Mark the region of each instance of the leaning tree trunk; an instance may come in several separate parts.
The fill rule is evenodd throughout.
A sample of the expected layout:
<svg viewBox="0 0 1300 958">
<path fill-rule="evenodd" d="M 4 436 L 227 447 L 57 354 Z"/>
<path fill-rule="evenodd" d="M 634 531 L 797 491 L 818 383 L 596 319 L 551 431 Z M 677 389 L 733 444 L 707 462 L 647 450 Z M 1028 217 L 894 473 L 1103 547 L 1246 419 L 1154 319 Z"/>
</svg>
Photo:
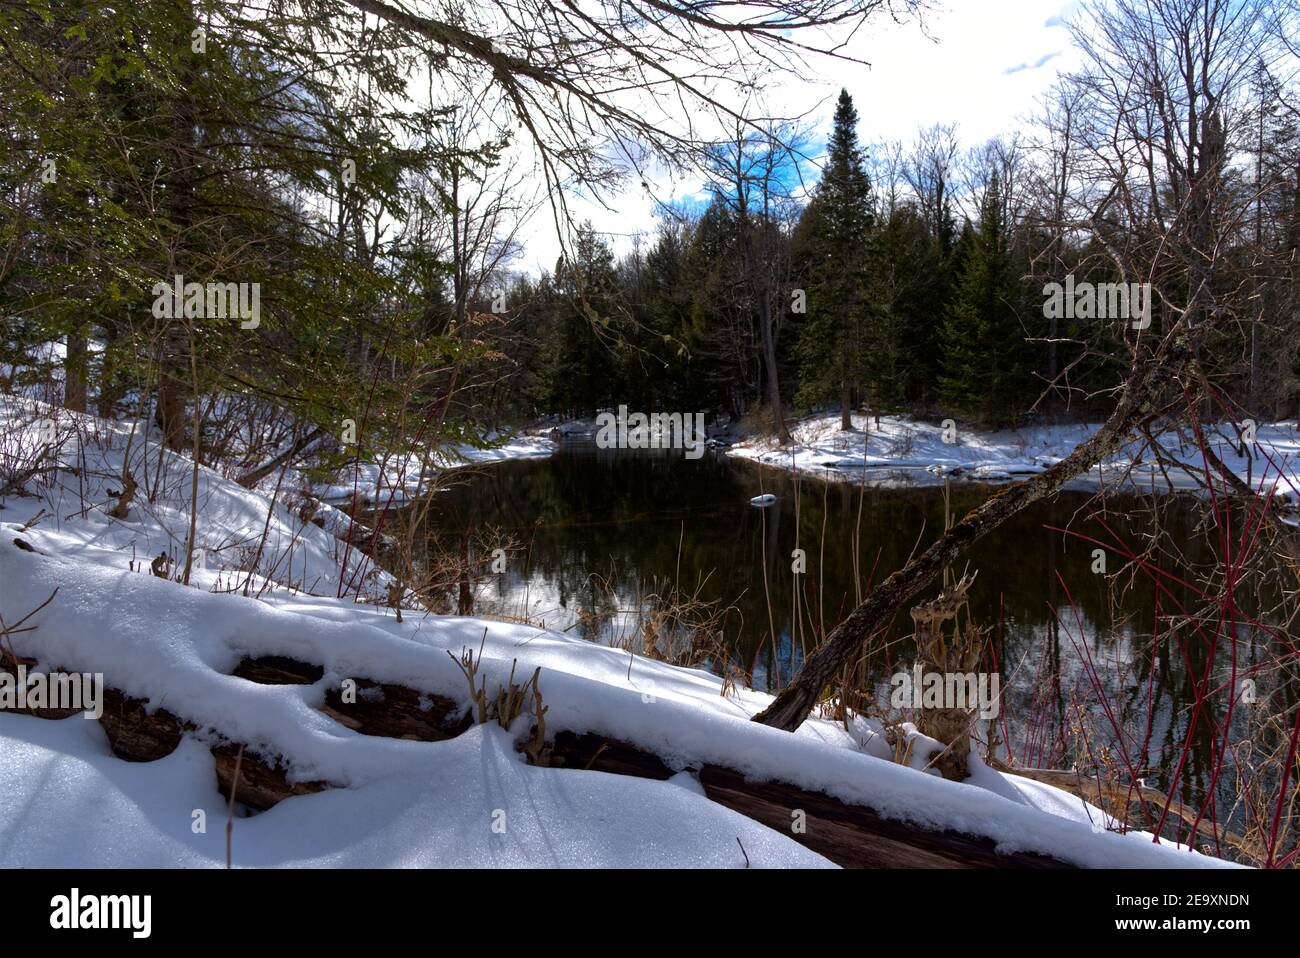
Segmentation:
<svg viewBox="0 0 1300 958">
<path fill-rule="evenodd" d="M 309 445 L 325 434 L 325 429 L 316 427 L 292 442 L 289 448 L 256 467 L 246 472 L 235 479 L 238 484 L 247 488 L 252 488 L 263 479 L 304 452 Z"/>
<path fill-rule="evenodd" d="M 931 584 L 965 549 L 1029 505 L 1057 491 L 1063 485 L 1119 449 L 1136 426 L 1154 414 L 1160 389 L 1179 375 L 1188 362 L 1189 348 L 1185 339 L 1169 335 L 1154 356 L 1136 358 L 1115 409 L 1103 427 L 1060 462 L 1043 473 L 1007 487 L 967 515 L 925 551 L 880 583 L 807 659 L 797 678 L 754 721 L 791 731 L 798 728 L 847 662 L 853 659 L 876 632 L 890 624 L 903 605 Z"/>
</svg>

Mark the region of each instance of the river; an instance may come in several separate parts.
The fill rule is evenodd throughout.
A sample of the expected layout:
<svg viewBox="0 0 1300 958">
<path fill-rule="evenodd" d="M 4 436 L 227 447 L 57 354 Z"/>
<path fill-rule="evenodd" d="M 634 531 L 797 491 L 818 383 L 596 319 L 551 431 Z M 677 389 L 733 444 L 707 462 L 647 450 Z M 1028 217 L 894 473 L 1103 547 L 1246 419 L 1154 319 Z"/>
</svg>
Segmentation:
<svg viewBox="0 0 1300 958">
<path fill-rule="evenodd" d="M 870 587 L 942 533 L 946 511 L 959 518 L 998 487 L 954 482 L 949 487 L 823 482 L 745 463 L 713 451 L 694 461 L 673 450 L 632 452 L 598 449 L 590 440 L 565 440 L 552 458 L 509 461 L 462 474 L 432 501 L 429 548 L 446 556 L 460 555 L 466 536 L 482 574 L 472 585 L 474 613 L 511 616 L 640 652 L 647 622 L 684 646 L 696 645 L 698 664 L 761 689 L 775 689 L 788 679 L 821 630 L 833 627 Z M 1116 549 L 1106 549 L 1103 575 L 1092 538 L 1137 547 L 1158 505 L 1162 526 L 1192 565 L 1215 562 L 1215 542 L 1197 530 L 1198 505 L 1191 497 L 1110 497 L 1100 517 L 1092 494 L 1076 490 L 1023 511 L 969 551 L 965 560 L 978 575 L 969 603 L 975 622 L 988 630 L 1004 692 L 996 735 L 1023 765 L 1105 764 L 1103 748 L 1124 738 L 1132 761 L 1152 768 L 1151 782 L 1168 787 L 1167 773 L 1183 748 L 1194 685 L 1188 673 L 1204 673 L 1211 648 L 1204 635 L 1171 631 L 1169 614 L 1196 607 L 1191 589 L 1173 585 L 1159 599 L 1148 575 L 1123 571 L 1125 561 Z M 902 617 L 864 664 L 880 708 L 889 702 L 890 676 L 911 666 L 910 619 Z M 1216 731 L 1227 696 L 1218 696 L 1194 733 L 1182 781 L 1196 793 L 1209 782 Z M 1238 628 L 1238 669 L 1254 659 L 1267 638 L 1244 626 Z M 493 572 L 487 553 L 500 535 L 512 541 L 501 572 Z M 1231 660 L 1222 641 L 1209 674 L 1229 683 Z M 754 507 L 749 500 L 764 493 L 778 496 L 769 508 Z M 1188 567 L 1170 568 L 1190 582 Z M 676 617 L 666 606 L 690 606 Z"/>
</svg>

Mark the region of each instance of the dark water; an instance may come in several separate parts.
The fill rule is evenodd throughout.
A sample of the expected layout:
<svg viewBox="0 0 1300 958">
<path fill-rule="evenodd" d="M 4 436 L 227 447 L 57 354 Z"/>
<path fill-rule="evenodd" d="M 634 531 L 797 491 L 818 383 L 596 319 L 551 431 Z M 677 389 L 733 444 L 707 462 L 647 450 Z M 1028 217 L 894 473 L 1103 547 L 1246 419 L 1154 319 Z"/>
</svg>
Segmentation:
<svg viewBox="0 0 1300 958">
<path fill-rule="evenodd" d="M 787 680 L 823 628 L 828 632 L 871 587 L 942 533 L 946 508 L 958 519 L 997 488 L 960 483 L 944 488 L 867 488 L 809 480 L 711 453 L 694 462 L 673 451 L 609 451 L 571 441 L 549 459 L 508 462 L 483 468 L 436 497 L 430 519 L 431 541 L 447 555 L 458 555 L 468 534 L 471 552 L 486 553 L 493 530 L 514 540 L 504 573 L 479 577 L 473 584 L 475 613 L 516 615 L 591 639 L 634 647 L 648 596 L 672 589 L 714 604 L 725 652 L 710 655 L 706 667 L 739 672 L 755 688 L 775 688 Z M 970 607 L 976 621 L 990 630 L 1004 689 L 998 735 L 1025 765 L 1096 762 L 1103 746 L 1121 740 L 1134 762 L 1157 770 L 1151 780 L 1169 788 L 1168 771 L 1183 747 L 1193 676 L 1205 672 L 1211 644 L 1193 637 L 1170 639 L 1168 615 L 1196 605 L 1192 593 L 1175 585 L 1159 601 L 1148 576 L 1095 574 L 1094 545 L 1055 530 L 1137 545 L 1149 524 L 1153 499 L 1110 499 L 1099 521 L 1091 494 L 1076 491 L 1024 511 L 968 552 L 969 567 L 979 572 Z M 1188 800 L 1204 793 L 1227 696 L 1220 694 L 1201 718 L 1180 783 Z M 1196 531 L 1197 503 L 1190 499 L 1160 499 L 1161 524 L 1194 564 L 1215 562 L 1215 542 Z M 865 664 L 882 705 L 888 704 L 888 675 L 911 664 L 910 619 L 904 616 Z M 1250 661 L 1266 638 L 1239 628 L 1238 666 Z M 1208 671 L 1229 682 L 1229 658 L 1222 649 Z M 748 500 L 765 492 L 780 497 L 772 508 L 754 508 Z M 792 573 L 792 549 L 806 550 L 806 574 Z M 1125 562 L 1112 550 L 1106 571 L 1117 573 Z M 1076 708 L 1084 713 L 1087 731 L 1079 733 Z M 1151 641 L 1159 620 L 1162 639 Z"/>
</svg>

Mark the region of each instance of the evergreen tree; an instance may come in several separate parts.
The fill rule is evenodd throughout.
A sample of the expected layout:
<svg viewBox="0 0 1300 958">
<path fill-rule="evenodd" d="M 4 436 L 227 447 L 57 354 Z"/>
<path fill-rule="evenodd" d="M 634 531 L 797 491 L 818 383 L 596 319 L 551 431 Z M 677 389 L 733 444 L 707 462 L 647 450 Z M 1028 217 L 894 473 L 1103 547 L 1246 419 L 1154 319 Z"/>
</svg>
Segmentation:
<svg viewBox="0 0 1300 958">
<path fill-rule="evenodd" d="M 858 114 L 848 93 L 842 89 L 836 108 L 826 167 L 796 230 L 796 259 L 801 265 L 807 291 L 807 314 L 802 324 L 797 349 L 801 379 L 798 401 L 804 407 L 839 401 L 842 428 L 851 429 L 850 411 L 860 386 L 881 377 L 881 315 L 869 298 L 869 250 L 874 220 L 872 191 L 857 136 Z"/>
<path fill-rule="evenodd" d="M 696 354 L 701 375 L 716 397 L 716 404 L 736 417 L 743 415 L 750 401 L 758 396 L 760 387 L 759 348 L 751 310 L 745 300 L 736 296 L 737 266 L 741 258 L 738 222 L 735 207 L 716 196 L 695 225 L 686 261 L 686 277 L 692 293 L 690 338 L 697 346 Z"/>
<path fill-rule="evenodd" d="M 635 292 L 640 320 L 638 339 L 644 344 L 631 358 L 626 376 L 629 388 L 641 408 L 659 407 L 674 410 L 698 410 L 711 403 L 709 390 L 703 381 L 701 365 L 696 355 L 691 323 L 692 295 L 685 273 L 690 231 L 683 225 L 667 219 L 661 226 L 656 241 L 646 254 L 643 267 L 638 273 Z"/>
<path fill-rule="evenodd" d="M 937 382 L 937 363 L 935 356 L 939 339 L 939 326 L 934 317 L 943 315 L 947 262 L 915 207 L 907 203 L 894 209 L 882 225 L 876 240 L 872 288 L 875 299 L 882 311 L 886 344 L 884 355 L 887 368 L 877 388 L 876 404 L 891 407 L 927 402 Z"/>
<path fill-rule="evenodd" d="M 366 405 L 379 410 L 387 397 L 371 391 L 354 366 L 368 339 L 402 347 L 439 349 L 436 343 L 411 343 L 418 329 L 396 329 L 402 315 L 388 267 L 364 236 L 365 203 L 401 220 L 407 211 L 407 172 L 428 167 L 428 151 L 398 145 L 398 134 L 424 142 L 436 116 L 422 109 L 396 120 L 380 116 L 375 97 L 399 92 L 405 80 L 391 71 L 391 55 L 376 56 L 371 99 L 345 106 L 323 55 L 304 48 L 278 48 L 274 25 L 257 21 L 231 24 L 217 0 L 148 0 L 119 6 L 72 0 L 42 12 L 36 7 L 0 7 L 0 38 L 13 57 L 0 57 L 0 81 L 9 109 L 0 126 L 0 223 L 23 224 L 21 230 L 0 229 L 13 266 L 0 271 L 0 311 L 23 311 L 34 339 L 67 339 L 70 355 L 85 354 L 88 339 L 105 343 L 90 361 L 70 360 L 69 405 L 83 409 L 94 385 L 100 413 L 113 416 L 124 398 L 151 396 L 155 420 L 170 446 L 189 448 L 192 416 L 184 407 L 217 388 L 282 402 L 304 421 L 332 425 Z M 157 315 L 155 284 L 169 285 L 178 274 L 188 282 L 257 284 L 260 306 L 256 325 Z M 352 221 L 322 221 L 326 196 L 355 211 Z M 362 172 L 343 194 L 343 158 Z"/>
<path fill-rule="evenodd" d="M 616 344 L 622 300 L 616 274 L 613 253 L 608 244 L 586 223 L 579 231 L 571 255 L 560 260 L 555 271 L 556 355 L 550 373 L 550 397 L 553 408 L 575 415 L 589 414 L 624 398 L 617 373 L 614 350 Z"/>
<path fill-rule="evenodd" d="M 1026 345 L 1023 318 L 1025 309 L 1024 296 L 1003 217 L 1000 184 L 996 173 L 983 200 L 978 229 L 967 233 L 957 247 L 965 255 L 956 294 L 943 326 L 944 360 L 940 384 L 943 403 L 953 413 L 975 417 L 984 425 L 1001 425 L 1014 419 L 1032 383 L 1032 359 Z"/>
</svg>

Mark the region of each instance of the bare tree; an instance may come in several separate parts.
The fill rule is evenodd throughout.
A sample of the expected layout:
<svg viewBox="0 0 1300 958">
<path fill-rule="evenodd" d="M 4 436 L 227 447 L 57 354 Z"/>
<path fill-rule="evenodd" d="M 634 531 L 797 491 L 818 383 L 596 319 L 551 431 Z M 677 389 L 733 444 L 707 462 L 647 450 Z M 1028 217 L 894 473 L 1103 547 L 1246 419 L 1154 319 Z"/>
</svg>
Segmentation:
<svg viewBox="0 0 1300 958">
<path fill-rule="evenodd" d="M 503 106 L 538 149 L 544 177 L 559 214 L 566 208 L 560 186 L 572 179 L 599 193 L 630 175 L 646 183 L 655 162 L 679 166 L 698 160 L 718 135 L 711 118 L 721 116 L 748 121 L 744 106 L 767 75 L 794 70 L 805 73 L 813 58 L 830 57 L 857 62 L 843 44 L 873 14 L 900 20 L 915 16 L 926 6 L 924 0 L 762 0 L 746 6 L 742 17 L 728 0 L 708 0 L 687 4 L 664 0 L 602 0 L 582 5 L 546 0 L 491 0 L 473 5 L 426 0 L 298 0 L 305 7 L 329 7 L 343 23 L 347 6 L 400 30 L 405 39 L 422 41 L 436 71 L 480 76 L 499 92 Z"/>
<path fill-rule="evenodd" d="M 742 270 L 733 278 L 731 295 L 757 322 L 767 397 L 775 435 L 783 446 L 791 441 L 784 415 L 776 347 L 784 314 L 783 301 L 790 287 L 789 226 L 799 185 L 799 163 L 806 135 L 791 124 L 762 123 L 763 132 L 752 132 L 746 122 L 736 120 L 727 141 L 714 148 L 711 174 L 719 178 L 714 190 L 717 199 L 731 211 L 736 230 Z"/>
<path fill-rule="evenodd" d="M 925 222 L 933 236 L 943 237 L 947 228 L 957 184 L 956 166 L 959 148 L 955 125 L 933 125 L 920 130 L 912 146 L 910 156 L 903 168 L 904 175 L 915 197 Z"/>
</svg>

